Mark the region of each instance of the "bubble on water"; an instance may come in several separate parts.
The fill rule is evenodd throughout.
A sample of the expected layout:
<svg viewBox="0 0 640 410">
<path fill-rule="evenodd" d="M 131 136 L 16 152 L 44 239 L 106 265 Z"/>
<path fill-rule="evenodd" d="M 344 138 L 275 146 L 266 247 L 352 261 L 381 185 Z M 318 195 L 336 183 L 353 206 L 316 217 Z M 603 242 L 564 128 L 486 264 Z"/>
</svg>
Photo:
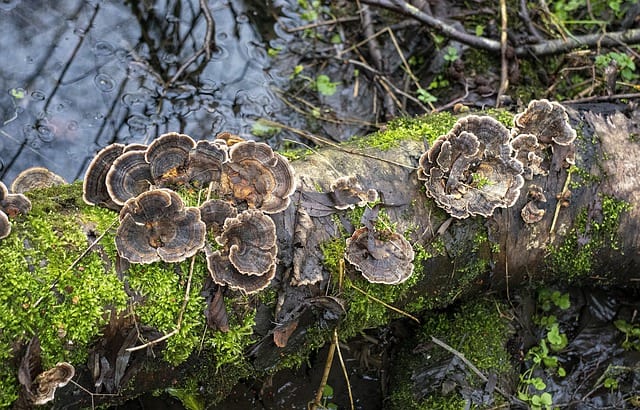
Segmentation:
<svg viewBox="0 0 640 410">
<path fill-rule="evenodd" d="M 12 10 L 18 5 L 21 3 L 21 0 L 0 0 L 0 10 L 7 12 L 8 12 Z"/>
<path fill-rule="evenodd" d="M 52 142 L 55 138 L 56 130 L 54 126 L 43 121 L 36 124 L 36 128 L 37 136 L 42 142 L 47 143 Z"/>
<path fill-rule="evenodd" d="M 28 55 L 28 56 L 25 57 L 25 62 L 28 64 L 33 64 L 35 61 L 34 57 Z"/>
<path fill-rule="evenodd" d="M 243 13 L 243 14 L 238 15 L 236 19 L 236 22 L 241 24 L 248 23 L 249 21 L 249 19 L 247 15 Z"/>
<path fill-rule="evenodd" d="M 79 124 L 77 121 L 73 120 L 72 120 L 67 123 L 67 129 L 70 131 L 75 131 L 79 129 Z"/>
<path fill-rule="evenodd" d="M 43 91 L 39 90 L 34 90 L 31 94 L 32 99 L 35 101 L 42 101 L 46 99 L 46 95 Z"/>
<path fill-rule="evenodd" d="M 222 60 L 228 57 L 229 53 L 227 49 L 219 44 L 217 44 L 215 50 L 212 50 L 211 59 L 212 60 Z"/>
<path fill-rule="evenodd" d="M 122 100 L 123 104 L 129 108 L 131 108 L 137 105 L 144 106 L 146 105 L 147 99 L 145 94 L 137 92 L 132 93 L 128 93 L 123 95 Z"/>
<path fill-rule="evenodd" d="M 217 34 L 216 37 L 217 40 L 222 41 L 226 40 L 228 38 L 228 34 L 224 32 L 221 32 Z"/>
<path fill-rule="evenodd" d="M 97 113 L 94 113 L 93 118 L 95 120 L 101 121 L 104 120 L 105 117 L 103 113 L 99 112 L 95 112 Z"/>
<path fill-rule="evenodd" d="M 115 87 L 115 82 L 110 75 L 104 73 L 100 73 L 94 78 L 94 82 L 96 86 L 100 91 L 105 92 L 111 92 Z"/>
<path fill-rule="evenodd" d="M 93 51 L 96 56 L 108 56 L 114 54 L 115 50 L 115 47 L 108 42 L 106 41 L 97 41 L 93 47 Z"/>
</svg>

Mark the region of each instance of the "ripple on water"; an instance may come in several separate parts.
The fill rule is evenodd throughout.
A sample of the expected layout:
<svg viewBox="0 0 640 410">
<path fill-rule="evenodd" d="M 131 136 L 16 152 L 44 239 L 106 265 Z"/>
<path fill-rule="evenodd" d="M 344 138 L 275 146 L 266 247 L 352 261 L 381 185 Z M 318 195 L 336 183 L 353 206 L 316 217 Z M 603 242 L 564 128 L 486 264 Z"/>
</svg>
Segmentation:
<svg viewBox="0 0 640 410">
<path fill-rule="evenodd" d="M 37 136 L 42 142 L 46 143 L 50 143 L 55 139 L 56 131 L 55 127 L 53 125 L 49 124 L 45 121 L 40 121 L 36 124 L 36 128 Z"/>
<path fill-rule="evenodd" d="M 113 55 L 115 51 L 115 47 L 110 43 L 106 41 L 98 41 L 94 44 L 93 49 L 93 51 L 96 56 L 108 56 Z"/>
<path fill-rule="evenodd" d="M 39 90 L 34 90 L 31 94 L 31 98 L 35 101 L 43 101 L 46 99 L 46 95 L 43 91 Z"/>
<path fill-rule="evenodd" d="M 94 78 L 94 83 L 99 90 L 106 93 L 112 91 L 115 87 L 115 82 L 112 77 L 107 74 L 103 73 L 98 73 Z"/>
</svg>

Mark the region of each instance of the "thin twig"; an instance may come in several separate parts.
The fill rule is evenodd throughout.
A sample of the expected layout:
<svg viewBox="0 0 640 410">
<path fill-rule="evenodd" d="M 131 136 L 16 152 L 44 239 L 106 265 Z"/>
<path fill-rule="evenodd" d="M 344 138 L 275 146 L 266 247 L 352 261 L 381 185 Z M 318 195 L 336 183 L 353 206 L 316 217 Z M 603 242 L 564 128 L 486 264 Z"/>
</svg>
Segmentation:
<svg viewBox="0 0 640 410">
<path fill-rule="evenodd" d="M 434 17 L 423 12 L 407 2 L 400 0 L 390 1 L 392 0 L 360 0 L 364 3 L 371 5 L 378 6 L 410 16 L 430 27 L 462 43 L 478 48 L 495 52 L 499 51 L 501 47 L 499 42 L 497 41 L 469 34 L 458 30 L 453 26 L 446 23 Z"/>
<path fill-rule="evenodd" d="M 358 21 L 360 19 L 357 17 L 342 17 L 340 18 L 334 18 L 330 20 L 319 21 L 317 22 L 291 28 L 284 27 L 284 30 L 288 33 L 293 33 L 306 30 L 328 25 L 333 25 L 339 23 Z"/>
<path fill-rule="evenodd" d="M 410 314 L 399 309 L 369 294 L 351 283 L 350 284 L 351 287 L 374 301 L 381 304 L 387 308 L 408 318 L 420 324 L 420 320 Z"/>
<path fill-rule="evenodd" d="M 206 0 L 200 0 L 199 3 L 207 24 L 207 28 L 205 36 L 204 45 L 207 60 L 211 59 L 211 49 L 216 47 L 213 38 L 215 31 L 215 22 L 212 16 Z"/>
<path fill-rule="evenodd" d="M 438 345 L 448 351 L 461 360 L 465 363 L 466 366 L 482 380 L 486 383 L 489 381 L 487 377 L 470 361 L 460 352 L 447 344 L 441 340 L 431 335 L 432 342 Z M 497 391 L 506 398 L 510 398 L 510 395 L 502 389 L 496 385 L 495 390 Z"/>
<path fill-rule="evenodd" d="M 350 406 L 351 410 L 354 410 L 354 403 L 351 386 L 350 384 L 348 372 L 344 361 L 341 352 L 338 338 L 338 334 L 337 329 L 334 329 L 333 338 L 333 343 L 335 343 L 338 355 L 345 380 L 348 392 L 350 402 Z"/>
<path fill-rule="evenodd" d="M 357 155 L 396 165 L 405 168 L 413 170 L 418 169 L 410 165 L 389 160 L 365 153 L 346 149 L 339 145 L 326 139 L 303 130 L 274 121 L 266 119 L 260 119 L 261 122 L 267 126 L 278 127 L 289 131 L 299 135 L 316 143 L 327 145 L 339 150 L 350 154 Z"/>
<path fill-rule="evenodd" d="M 140 350 L 151 346 L 161 342 L 168 339 L 176 334 L 180 331 L 185 311 L 186 311 L 187 304 L 190 298 L 189 294 L 190 294 L 191 285 L 194 268 L 195 265 L 196 255 L 191 258 L 191 262 L 186 287 L 185 294 L 181 308 L 179 312 L 177 321 L 176 322 L 175 329 L 168 333 L 156 339 L 150 341 L 142 345 L 136 346 L 131 348 L 127 348 L 126 351 L 130 352 Z"/>
<path fill-rule="evenodd" d="M 333 340 L 331 344 L 328 352 L 324 370 L 314 401 L 311 405 L 311 409 L 314 410 L 323 405 L 321 401 L 323 396 L 325 386 L 326 386 L 328 378 L 331 368 L 335 351 L 336 349 L 336 345 Z"/>
<path fill-rule="evenodd" d="M 558 200 L 550 228 L 549 235 L 549 244 L 553 243 L 555 236 L 555 228 L 560 211 L 562 207 L 562 199 L 558 199 Z M 571 179 L 572 169 L 571 167 L 567 172 L 567 176 L 562 190 L 560 194 L 561 195 L 565 194 L 568 190 Z"/>
<path fill-rule="evenodd" d="M 501 77 L 500 84 L 496 98 L 496 107 L 500 107 L 501 101 L 501 96 L 504 95 L 508 87 L 508 61 L 506 56 L 508 43 L 508 37 L 507 33 L 508 23 L 506 0 L 500 0 L 501 26 L 501 34 L 500 38 L 501 50 Z"/>
</svg>

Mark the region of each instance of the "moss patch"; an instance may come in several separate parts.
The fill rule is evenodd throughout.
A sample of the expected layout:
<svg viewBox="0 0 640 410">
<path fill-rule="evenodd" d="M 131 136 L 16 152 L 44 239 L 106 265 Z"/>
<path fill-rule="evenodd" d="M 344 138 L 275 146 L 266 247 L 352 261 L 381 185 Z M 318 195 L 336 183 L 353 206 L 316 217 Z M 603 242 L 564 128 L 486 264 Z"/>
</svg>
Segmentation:
<svg viewBox="0 0 640 410">
<path fill-rule="evenodd" d="M 384 151 L 398 146 L 400 141 L 407 140 L 422 141 L 426 141 L 430 144 L 440 136 L 446 134 L 456 122 L 456 118 L 450 112 L 440 112 L 425 117 L 407 118 L 409 117 L 395 119 L 389 122 L 385 129 L 364 137 L 354 137 L 347 142 L 347 145 L 354 145 L 360 148 L 370 148 L 382 150 Z"/>
<path fill-rule="evenodd" d="M 596 265 L 600 259 L 599 254 L 604 250 L 619 251 L 618 231 L 621 214 L 631 208 L 630 204 L 602 194 L 599 199 L 601 203 L 601 217 L 595 218 L 589 214 L 587 209 L 582 209 L 576 218 L 574 227 L 569 233 L 561 246 L 551 246 L 550 268 L 553 272 L 570 280 L 582 278 L 590 274 L 600 267 Z"/>
<path fill-rule="evenodd" d="M 435 314 L 425 319 L 425 323 L 415 337 L 405 343 L 396 361 L 392 374 L 391 392 L 388 405 L 388 409 L 459 409 L 464 407 L 465 400 L 457 389 L 443 396 L 439 385 L 444 380 L 428 380 L 427 383 L 435 383 L 433 391 L 425 395 L 412 390 L 412 375 L 427 372 L 439 364 L 451 360 L 452 354 L 431 342 L 431 336 L 438 338 L 460 352 L 482 372 L 486 375 L 490 373 L 498 374 L 498 381 L 513 372 L 509 354 L 505 347 L 511 331 L 508 322 L 500 313 L 506 309 L 505 305 L 492 299 L 482 299 L 461 305 L 458 309 L 452 312 Z M 469 386 L 474 389 L 483 390 L 482 381 L 472 373 L 452 365 L 447 372 L 462 373 Z M 425 346 L 424 353 L 416 353 L 414 349 L 416 345 Z M 494 398 L 499 401 L 499 397 Z"/>
</svg>

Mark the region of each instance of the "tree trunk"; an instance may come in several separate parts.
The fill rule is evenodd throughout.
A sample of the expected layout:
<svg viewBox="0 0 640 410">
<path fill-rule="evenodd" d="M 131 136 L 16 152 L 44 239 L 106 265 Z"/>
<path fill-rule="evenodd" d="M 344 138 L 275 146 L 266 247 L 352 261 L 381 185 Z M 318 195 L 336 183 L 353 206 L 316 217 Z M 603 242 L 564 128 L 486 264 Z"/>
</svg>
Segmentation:
<svg viewBox="0 0 640 410">
<path fill-rule="evenodd" d="M 526 181 L 516 204 L 487 218 L 452 219 L 427 196 L 416 174 L 417 162 L 426 145 L 407 128 L 404 138 L 388 149 L 379 149 L 375 138 L 322 149 L 292 163 L 300 184 L 287 211 L 272 215 L 277 227 L 279 265 L 271 290 L 249 297 L 225 289 L 225 301 L 231 328 L 226 334 L 207 328 L 205 314 L 217 289 L 206 278 L 204 258 L 198 257 L 193 269 L 188 263 L 125 267 L 114 253 L 113 228 L 88 252 L 94 263 L 84 265 L 83 247 L 105 231 L 115 214 L 99 213 L 80 202 L 78 185 L 31 193 L 35 213 L 14 223 L 11 243 L 28 253 L 25 259 L 31 276 L 38 276 L 54 252 L 65 252 L 67 267 L 78 276 L 102 267 L 122 285 L 128 302 L 108 301 L 101 307 L 100 326 L 85 340 L 72 341 L 63 314 L 55 324 L 35 320 L 21 335 L 4 335 L 6 355 L 2 371 L 4 383 L 17 385 L 17 373 L 28 342 L 36 334 L 55 351 L 42 353 L 45 368 L 57 361 L 77 359 L 75 382 L 56 392 L 56 407 L 67 408 L 125 401 L 143 392 L 175 386 L 210 402 L 221 399 L 239 378 L 263 374 L 301 363 L 310 351 L 329 339 L 330 330 L 339 325 L 342 339 L 365 328 L 378 326 L 401 314 L 389 308 L 390 304 L 408 314 L 441 307 L 482 292 L 508 289 L 530 282 L 563 280 L 593 283 L 637 284 L 640 250 L 640 160 L 637 124 L 638 110 L 627 114 L 568 109 L 573 126 L 579 127 L 575 167 L 563 168 L 560 149 L 552 153 L 549 174 Z M 370 284 L 342 258 L 346 238 L 373 217 L 361 208 L 341 210 L 330 184 L 343 176 L 354 176 L 364 191 L 375 188 L 381 201 L 374 207 L 379 218 L 409 240 L 416 252 L 414 276 L 401 285 Z M 74 282 L 65 269 L 60 269 L 59 280 L 44 279 L 38 289 L 16 286 L 15 297 L 32 316 L 67 303 L 72 309 L 84 300 L 71 297 L 82 282 Z M 44 214 L 54 218 L 56 213 L 74 215 L 88 242 L 70 241 L 58 245 L 33 239 Z M 541 186 L 548 202 L 536 204 L 546 212 L 539 222 L 526 224 L 520 216 L 531 184 Z M 144 275 L 158 275 L 147 281 L 159 281 L 163 274 L 179 278 L 172 285 L 171 307 L 145 282 Z M 126 351 L 173 330 L 166 323 L 181 323 L 176 335 L 142 350 Z M 7 239 L 0 243 L 4 259 L 17 255 Z M 189 277 L 193 278 L 189 301 L 181 309 Z M 5 390 L 4 404 L 15 399 L 15 389 Z M 169 319 L 159 319 L 152 309 L 170 311 Z M 252 335 L 242 331 L 253 323 L 246 318 L 255 318 Z M 59 339 L 51 340 L 50 333 L 57 332 Z M 39 254 L 38 246 L 48 246 Z M 43 262 L 33 258 L 43 254 Z M 104 312 L 111 312 L 108 322 Z"/>
</svg>

